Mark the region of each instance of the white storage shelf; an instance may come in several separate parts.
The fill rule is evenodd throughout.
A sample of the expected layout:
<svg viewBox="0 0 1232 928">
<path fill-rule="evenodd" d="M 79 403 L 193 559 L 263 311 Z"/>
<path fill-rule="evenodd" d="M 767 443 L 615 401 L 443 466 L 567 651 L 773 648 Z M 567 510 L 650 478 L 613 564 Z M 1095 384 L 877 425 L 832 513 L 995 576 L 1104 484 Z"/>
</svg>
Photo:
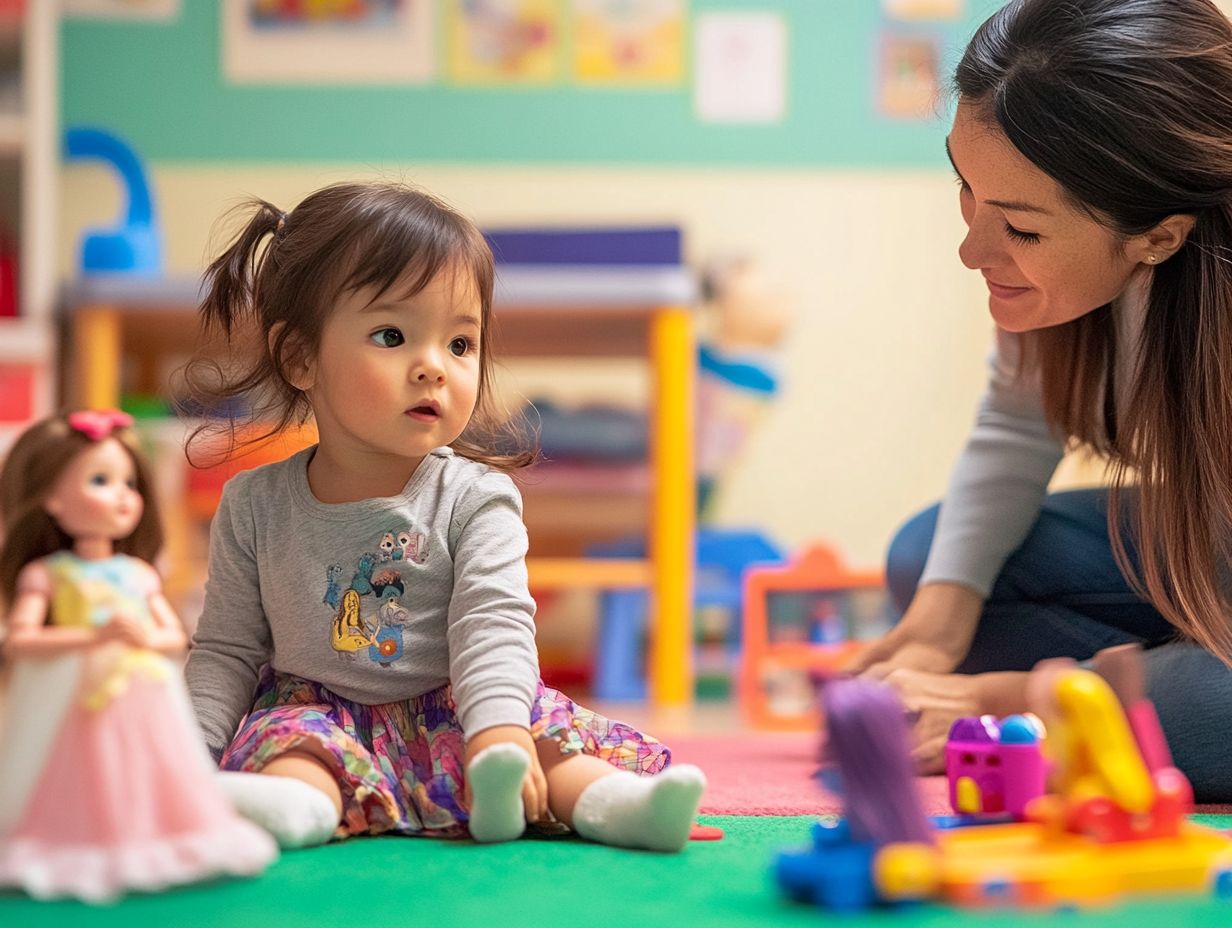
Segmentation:
<svg viewBox="0 0 1232 928">
<path fill-rule="evenodd" d="M 0 168 L 6 193 L 0 231 L 12 239 L 18 252 L 17 269 L 18 317 L 0 317 L 0 366 L 29 368 L 33 377 L 31 418 L 42 416 L 54 407 L 53 373 L 55 360 L 54 314 L 56 294 L 55 242 L 56 192 L 59 165 L 58 92 L 58 3 L 53 0 L 27 0 L 20 13 L 0 14 Z M 4 436 L 28 423 L 7 420 L 0 425 Z"/>
</svg>

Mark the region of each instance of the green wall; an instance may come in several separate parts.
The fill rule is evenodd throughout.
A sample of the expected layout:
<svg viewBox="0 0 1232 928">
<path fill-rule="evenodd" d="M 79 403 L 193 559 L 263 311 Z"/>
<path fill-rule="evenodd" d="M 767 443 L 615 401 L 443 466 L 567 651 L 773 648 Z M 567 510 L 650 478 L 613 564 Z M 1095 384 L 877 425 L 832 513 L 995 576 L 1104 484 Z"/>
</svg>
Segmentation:
<svg viewBox="0 0 1232 928">
<path fill-rule="evenodd" d="M 356 162 L 543 163 L 884 168 L 943 166 L 944 117 L 931 122 L 894 121 L 877 116 L 873 102 L 877 35 L 882 19 L 880 0 L 690 0 L 691 13 L 715 10 L 779 11 L 787 21 L 789 44 L 788 118 L 772 127 L 701 124 L 694 115 L 690 86 L 654 91 L 577 88 L 564 83 L 546 88 L 464 89 L 444 84 L 356 87 L 231 86 L 221 79 L 220 1 L 181 0 L 181 16 L 169 22 L 69 19 L 62 26 L 62 124 L 103 126 L 125 137 L 147 160 L 165 162 Z M 967 0 L 965 21 L 935 26 L 947 39 L 950 65 L 977 23 L 1000 4 L 995 0 Z"/>
</svg>

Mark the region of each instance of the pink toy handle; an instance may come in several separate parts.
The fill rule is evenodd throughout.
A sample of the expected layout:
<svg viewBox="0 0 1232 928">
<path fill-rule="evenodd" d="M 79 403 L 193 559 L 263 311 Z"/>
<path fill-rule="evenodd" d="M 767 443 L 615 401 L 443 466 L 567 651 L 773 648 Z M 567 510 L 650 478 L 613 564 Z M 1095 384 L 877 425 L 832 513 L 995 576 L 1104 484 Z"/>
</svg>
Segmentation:
<svg viewBox="0 0 1232 928">
<path fill-rule="evenodd" d="M 1127 718 L 1148 770 L 1153 772 L 1173 766 L 1173 760 L 1153 703 L 1145 698 L 1126 708 Z"/>
<path fill-rule="evenodd" d="M 112 409 L 108 410 L 82 410 L 71 413 L 66 417 L 69 427 L 96 442 L 108 438 L 116 428 L 126 428 L 132 426 L 134 421 L 132 416 L 122 411 Z"/>
</svg>

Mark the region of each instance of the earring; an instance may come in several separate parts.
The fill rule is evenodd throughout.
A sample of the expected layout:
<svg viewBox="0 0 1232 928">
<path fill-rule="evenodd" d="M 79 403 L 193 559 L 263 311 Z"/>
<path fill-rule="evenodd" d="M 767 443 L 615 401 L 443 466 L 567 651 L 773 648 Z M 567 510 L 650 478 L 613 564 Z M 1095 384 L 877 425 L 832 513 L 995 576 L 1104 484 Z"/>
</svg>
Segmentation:
<svg viewBox="0 0 1232 928">
<path fill-rule="evenodd" d="M 1155 254 L 1149 254 L 1146 259 L 1149 264 L 1153 265 L 1157 262 L 1158 258 Z"/>
</svg>

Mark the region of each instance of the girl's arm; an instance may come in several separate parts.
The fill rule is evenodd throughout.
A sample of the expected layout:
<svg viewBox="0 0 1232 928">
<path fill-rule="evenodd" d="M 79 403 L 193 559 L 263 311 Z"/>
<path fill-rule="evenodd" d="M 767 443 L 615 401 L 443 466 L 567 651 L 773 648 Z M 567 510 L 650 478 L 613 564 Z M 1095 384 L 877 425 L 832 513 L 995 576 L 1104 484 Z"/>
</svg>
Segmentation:
<svg viewBox="0 0 1232 928">
<path fill-rule="evenodd" d="M 251 472 L 243 472 L 228 482 L 211 526 L 208 571 L 204 608 L 191 644 L 185 674 L 192 704 L 206 743 L 215 760 L 220 759 L 244 714 L 249 710 L 261 666 L 267 662 L 272 645 L 269 627 L 262 607 L 255 551 L 256 529 L 247 487 Z"/>
<path fill-rule="evenodd" d="M 454 586 L 448 612 L 448 640 L 450 660 L 450 680 L 460 722 L 468 738 L 485 729 L 509 725 L 527 727 L 539 676 L 534 624 L 534 602 L 529 593 L 526 564 L 527 535 L 521 516 L 521 500 L 512 482 L 506 475 L 490 472 L 478 479 L 453 509 L 451 539 L 454 567 Z"/>
</svg>

